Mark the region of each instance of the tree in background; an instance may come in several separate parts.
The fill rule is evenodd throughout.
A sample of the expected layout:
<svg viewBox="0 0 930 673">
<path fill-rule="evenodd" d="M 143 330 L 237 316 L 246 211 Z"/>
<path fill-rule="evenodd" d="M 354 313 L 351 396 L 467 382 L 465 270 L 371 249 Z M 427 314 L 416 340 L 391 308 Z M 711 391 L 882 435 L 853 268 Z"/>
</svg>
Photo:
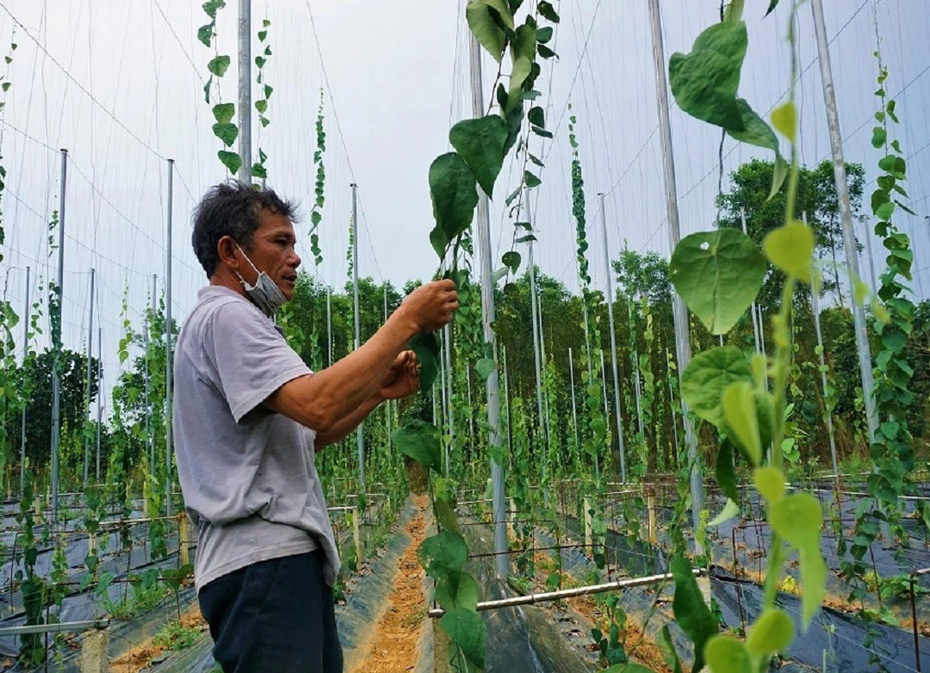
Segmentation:
<svg viewBox="0 0 930 673">
<path fill-rule="evenodd" d="M 717 197 L 717 206 L 720 210 L 719 227 L 742 228 L 741 208 L 745 213 L 748 236 L 761 245 L 764 236 L 782 224 L 785 210 L 785 190 L 768 199 L 775 162 L 753 159 L 730 173 L 731 189 Z M 800 167 L 796 210 L 799 214 L 806 213 L 818 243 L 814 253 L 822 259 L 830 258 L 832 267 L 824 276 L 823 293 L 834 293 L 840 306 L 846 306 L 836 256 L 844 247 L 832 161 L 824 161 L 812 169 Z M 857 217 L 861 206 L 864 187 L 864 170 L 861 164 L 851 163 L 846 165 L 853 216 Z M 770 271 L 757 301 L 764 306 L 778 306 L 783 274 Z"/>
<path fill-rule="evenodd" d="M 26 448 L 27 456 L 33 465 L 41 465 L 49 461 L 51 440 L 52 383 L 53 354 L 46 350 L 27 361 L 18 371 L 19 376 L 32 382 L 33 393 L 26 407 Z M 80 432 L 86 418 L 85 395 L 87 360 L 86 355 L 63 348 L 61 355 L 62 366 L 60 399 L 61 427 Z M 18 460 L 18 448 L 21 444 L 21 419 L 17 417 L 8 419 L 7 433 Z M 97 378 L 100 366 L 97 358 L 91 358 L 91 404 L 95 401 L 98 393 Z"/>
</svg>

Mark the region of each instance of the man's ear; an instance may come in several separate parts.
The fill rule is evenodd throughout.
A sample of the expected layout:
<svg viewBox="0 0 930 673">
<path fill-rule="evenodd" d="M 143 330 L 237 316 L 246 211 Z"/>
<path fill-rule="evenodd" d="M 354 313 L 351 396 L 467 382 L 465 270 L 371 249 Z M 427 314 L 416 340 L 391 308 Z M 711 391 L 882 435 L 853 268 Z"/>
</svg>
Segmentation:
<svg viewBox="0 0 930 673">
<path fill-rule="evenodd" d="M 220 262 L 224 264 L 234 271 L 238 271 L 239 265 L 239 260 L 236 254 L 237 250 L 236 245 L 231 236 L 227 235 L 221 238 L 217 244 L 217 250 Z"/>
</svg>

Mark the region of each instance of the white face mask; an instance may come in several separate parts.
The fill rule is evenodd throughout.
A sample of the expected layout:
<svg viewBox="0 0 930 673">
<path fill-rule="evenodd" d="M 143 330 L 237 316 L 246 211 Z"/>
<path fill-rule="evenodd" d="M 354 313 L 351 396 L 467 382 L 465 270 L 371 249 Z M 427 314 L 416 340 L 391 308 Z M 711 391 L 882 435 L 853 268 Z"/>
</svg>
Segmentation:
<svg viewBox="0 0 930 673">
<path fill-rule="evenodd" d="M 275 282 L 263 271 L 259 271 L 237 243 L 236 246 L 258 275 L 256 283 L 250 286 L 237 271 L 236 273 L 240 282 L 250 298 L 265 315 L 270 317 L 282 306 L 286 303 L 287 299 Z"/>
</svg>

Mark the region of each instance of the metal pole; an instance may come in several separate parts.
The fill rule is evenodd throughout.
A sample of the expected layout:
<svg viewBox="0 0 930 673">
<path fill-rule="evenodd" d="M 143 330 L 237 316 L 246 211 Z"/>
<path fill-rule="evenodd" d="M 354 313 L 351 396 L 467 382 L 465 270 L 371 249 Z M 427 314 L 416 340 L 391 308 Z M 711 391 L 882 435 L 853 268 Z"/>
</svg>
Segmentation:
<svg viewBox="0 0 930 673">
<path fill-rule="evenodd" d="M 451 403 L 447 395 L 448 391 L 447 386 L 447 375 L 448 369 L 445 352 L 446 332 L 444 328 L 440 333 L 440 377 L 442 414 L 442 422 L 448 426 L 449 411 Z M 448 442 L 443 442 L 444 466 L 444 474 L 447 478 L 449 474 L 449 457 L 450 451 Z"/>
<path fill-rule="evenodd" d="M 532 240 L 528 242 L 529 248 L 528 255 L 530 290 L 531 312 L 534 358 L 536 396 L 537 402 L 538 424 L 543 428 L 542 435 L 544 443 L 548 446 L 548 427 L 544 420 L 542 380 L 541 353 L 540 349 L 541 333 L 537 305 L 537 294 L 534 255 L 534 245 Z M 546 461 L 542 460 L 542 467 L 544 474 L 546 470 Z M 529 208 L 527 208 L 527 216 L 530 217 Z"/>
<path fill-rule="evenodd" d="M 153 273 L 152 280 L 152 286 L 150 302 L 151 308 L 151 312 L 149 317 L 146 322 L 145 335 L 145 347 L 146 351 L 145 364 L 145 380 L 146 388 L 145 392 L 146 406 L 146 430 L 148 439 L 149 457 L 149 468 L 152 475 L 155 474 L 154 438 L 151 427 L 152 413 L 151 387 L 150 382 L 151 377 L 150 370 L 149 352 L 151 337 L 151 326 L 156 310 L 157 275 Z"/>
<path fill-rule="evenodd" d="M 602 229 L 602 244 L 604 259 L 607 290 L 607 301 L 610 339 L 611 345 L 611 360 L 613 379 L 614 407 L 617 430 L 621 483 L 626 483 L 626 466 L 625 447 L 617 361 L 616 335 L 613 308 L 614 296 L 610 265 L 610 259 L 606 218 L 605 197 L 604 193 L 599 193 Z"/>
<path fill-rule="evenodd" d="M 658 0 L 649 0 L 649 10 L 652 35 L 658 111 L 663 156 L 664 178 L 667 203 L 667 215 L 669 226 L 670 250 L 674 251 L 680 239 L 678 201 L 669 112 L 668 89 L 665 68 L 666 63 L 661 28 L 661 19 Z M 691 488 L 693 526 L 697 531 L 704 499 L 700 460 L 693 426 L 686 403 L 681 399 L 682 417 L 690 460 L 692 464 L 690 484 Z M 673 296 L 673 316 L 679 381 L 691 358 L 689 327 L 687 308 L 677 291 Z M 701 553 L 701 545 L 697 545 L 697 553 Z"/>
<path fill-rule="evenodd" d="M 815 289 L 812 294 L 815 329 L 818 344 L 822 389 L 826 407 L 827 385 L 826 366 L 824 348 L 821 329 L 820 317 L 819 294 Z M 839 474 L 837 455 L 832 415 L 832 411 L 827 409 L 826 419 L 830 446 L 833 471 L 835 475 Z"/>
<path fill-rule="evenodd" d="M 864 222 L 865 226 L 865 248 L 870 272 L 871 290 L 876 293 L 878 288 L 877 280 L 872 252 L 872 233 L 869 228 L 868 222 Z"/>
<path fill-rule="evenodd" d="M 852 274 L 859 276 L 858 263 L 852 221 L 852 216 L 834 86 L 822 4 L 822 0 L 812 0 L 811 4 L 819 53 L 819 58 L 831 145 L 840 216 L 842 224 L 847 263 Z M 867 417 L 870 444 L 874 442 L 878 423 L 873 395 L 874 386 L 871 357 L 864 311 L 861 305 L 852 301 L 855 333 L 862 384 L 863 396 Z"/>
<path fill-rule="evenodd" d="M 251 93 L 251 0 L 239 0 L 238 34 L 238 84 L 239 106 L 238 114 L 239 130 L 239 150 L 241 161 L 241 166 L 239 172 L 239 180 L 245 183 L 251 183 L 251 172 L 252 164 L 251 141 L 252 98 Z"/>
<path fill-rule="evenodd" d="M 102 402 L 103 398 L 102 381 L 103 368 L 101 365 L 98 369 L 97 382 L 98 382 L 97 409 L 96 445 L 95 460 L 95 471 L 96 483 L 100 484 L 101 458 L 101 437 L 102 415 Z M 102 327 L 98 326 L 98 338 L 97 342 L 98 350 L 98 362 L 102 363 Z"/>
<path fill-rule="evenodd" d="M 448 473 L 448 464 L 450 460 L 449 454 L 454 446 L 455 431 L 454 428 L 453 393 L 453 387 L 454 373 L 452 368 L 451 349 L 451 343 L 452 337 L 451 324 L 447 324 L 444 328 L 445 339 L 444 341 L 446 366 L 448 370 L 446 379 L 448 388 L 447 393 L 448 404 L 447 415 L 447 420 L 450 436 L 446 459 L 447 464 L 446 471 Z"/>
<path fill-rule="evenodd" d="M 486 194 L 481 193 L 477 209 L 477 235 L 481 269 L 483 331 L 486 347 L 490 346 L 493 355 L 496 350 L 495 334 L 492 328 L 495 321 L 494 285 L 491 255 L 489 201 Z M 491 462 L 494 533 L 494 551 L 498 553 L 496 560 L 496 569 L 499 580 L 509 576 L 509 563 L 505 553 L 508 549 L 504 488 L 503 466 L 492 458 Z M 486 381 L 489 431 L 489 445 L 492 456 L 500 447 L 500 397 L 498 371 L 495 365 Z M 478 118 L 484 115 L 480 47 L 476 38 L 470 41 L 470 77 L 473 117 Z"/>
<path fill-rule="evenodd" d="M 572 349 L 569 346 L 568 353 L 569 357 L 570 383 L 573 425 L 576 450 L 580 451 L 578 427 L 577 426 L 577 416 L 576 399 L 574 373 Z"/>
<path fill-rule="evenodd" d="M 828 384 L 826 373 L 825 353 L 822 335 L 820 319 L 819 290 L 812 286 L 812 309 L 814 316 L 814 322 L 819 354 L 821 381 L 825 408 L 826 406 L 827 388 Z M 832 411 L 827 409 L 826 421 L 829 437 L 833 474 L 838 476 L 839 472 L 832 415 Z M 808 224 L 807 212 L 803 212 L 802 217 L 804 223 Z"/>
<path fill-rule="evenodd" d="M 506 403 L 504 406 L 505 416 L 505 422 L 507 429 L 507 437 L 508 455 L 512 456 L 512 430 L 511 417 L 512 419 L 509 391 L 509 381 L 507 363 L 507 355 L 506 346 L 502 344 L 502 364 L 504 396 Z"/>
<path fill-rule="evenodd" d="M 51 452 L 52 525 L 56 524 L 58 509 L 60 418 L 61 414 L 60 405 L 60 394 L 61 382 L 60 378 L 61 358 L 61 324 L 63 301 L 64 248 L 66 213 L 66 192 L 68 153 L 67 149 L 61 149 L 61 171 L 60 184 L 58 269 L 57 281 L 58 317 L 58 333 L 52 337 L 58 341 L 54 345 L 54 364 L 52 370 L 53 398 L 52 413 Z"/>
<path fill-rule="evenodd" d="M 328 366 L 332 366 L 333 362 L 333 345 L 332 322 L 331 299 L 331 288 L 327 285 L 326 306 L 327 326 L 328 348 Z"/>
<path fill-rule="evenodd" d="M 23 327 L 23 365 L 25 365 L 29 351 L 29 326 L 31 319 L 30 292 L 31 288 L 31 268 L 27 266 L 26 271 L 26 282 L 24 312 Z M 26 437 L 26 407 L 24 404 L 21 415 L 21 436 L 20 459 L 20 495 L 24 491 L 25 479 Z"/>
<path fill-rule="evenodd" d="M 390 451 L 392 442 L 391 441 L 392 402 L 391 400 L 386 400 L 385 403 L 386 427 L 387 435 L 386 440 L 388 451 Z M 387 286 L 387 282 L 385 280 L 383 290 L 383 318 L 385 324 L 388 318 L 388 307 Z"/>
<path fill-rule="evenodd" d="M 670 417 L 673 433 L 674 443 L 677 451 L 679 443 L 678 429 L 677 422 L 674 415 L 674 399 L 670 379 L 665 382 L 668 390 Z M 666 348 L 666 363 L 668 369 L 672 362 L 670 352 L 668 348 Z M 676 464 L 677 462 L 677 453 L 676 455 Z"/>
<path fill-rule="evenodd" d="M 753 328 L 756 353 L 761 352 L 760 336 L 759 331 L 757 311 L 757 306 L 755 302 L 752 302 L 751 307 L 751 315 L 753 324 Z M 740 206 L 740 215 L 743 234 L 748 235 L 745 213 L 744 208 Z"/>
<path fill-rule="evenodd" d="M 645 441 L 645 434 L 642 411 L 641 395 L 642 397 L 639 364 L 638 351 L 636 340 L 635 323 L 632 308 L 632 298 L 627 299 L 631 347 L 631 370 L 634 382 L 634 392 L 636 400 L 637 423 L 638 429 L 643 441 Z"/>
<path fill-rule="evenodd" d="M 173 394 L 172 319 L 172 287 L 173 283 L 172 266 L 173 208 L 173 177 L 174 159 L 168 159 L 168 178 L 167 183 L 168 189 L 167 212 L 167 258 L 165 282 L 166 286 L 165 334 L 166 352 L 166 387 L 165 391 L 166 409 L 165 417 L 166 437 L 166 458 L 165 491 L 166 515 L 172 516 L 172 463 L 173 441 Z"/>
<path fill-rule="evenodd" d="M 765 336 L 764 317 L 763 310 L 761 305 L 756 305 L 756 311 L 758 316 L 759 336 L 759 343 L 763 357 L 767 359 Z"/>
<path fill-rule="evenodd" d="M 610 415 L 609 410 L 609 402 L 606 387 L 606 369 L 603 348 L 599 352 L 600 357 L 602 388 L 604 409 L 605 419 L 609 419 Z"/>
<path fill-rule="evenodd" d="M 357 185 L 353 182 L 350 186 L 352 193 L 352 227 L 353 247 L 352 251 L 353 259 L 354 324 L 354 349 L 358 350 L 361 344 L 360 331 L 360 310 L 358 276 L 358 249 L 359 245 L 358 226 L 357 191 Z M 358 474 L 360 492 L 365 493 L 365 462 L 364 439 L 364 421 L 358 425 L 356 434 L 357 442 Z"/>
<path fill-rule="evenodd" d="M 95 269 L 92 267 L 90 279 L 90 297 L 88 317 L 88 334 L 87 355 L 84 418 L 85 416 L 85 423 L 89 412 L 90 400 L 93 345 L 93 318 L 94 298 L 95 276 Z M 84 440 L 83 487 L 87 489 L 89 468 L 89 441 L 85 432 Z"/>
</svg>

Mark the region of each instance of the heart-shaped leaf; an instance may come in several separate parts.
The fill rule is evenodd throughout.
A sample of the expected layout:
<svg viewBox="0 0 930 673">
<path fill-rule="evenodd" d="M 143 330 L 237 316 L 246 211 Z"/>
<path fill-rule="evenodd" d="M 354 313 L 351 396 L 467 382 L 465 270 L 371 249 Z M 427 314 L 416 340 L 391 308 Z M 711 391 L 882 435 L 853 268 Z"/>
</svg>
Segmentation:
<svg viewBox="0 0 930 673">
<path fill-rule="evenodd" d="M 763 248 L 767 257 L 772 264 L 788 275 L 796 277 L 800 281 L 810 284 L 814 250 L 816 244 L 813 231 L 808 225 L 794 220 L 768 233 L 763 242 Z"/>
<path fill-rule="evenodd" d="M 731 346 L 711 348 L 698 354 L 689 362 L 682 375 L 682 397 L 693 412 L 719 428 L 723 428 L 725 423 L 723 408 L 723 394 L 732 384 L 740 382 L 751 382 L 751 374 L 749 362 L 738 348 Z"/>
<path fill-rule="evenodd" d="M 487 635 L 487 627 L 485 623 L 477 613 L 463 608 L 456 608 L 443 616 L 440 620 L 440 626 L 462 651 L 468 661 L 480 669 L 484 667 Z"/>
<path fill-rule="evenodd" d="M 507 123 L 498 115 L 490 115 L 480 118 L 460 121 L 451 128 L 449 135 L 451 144 L 471 170 L 482 189 L 489 197 L 493 197 L 493 188 L 502 166 L 504 158 L 504 147 L 508 134 Z"/>
<path fill-rule="evenodd" d="M 745 381 L 739 381 L 732 384 L 725 390 L 723 398 L 723 408 L 727 431 L 738 443 L 743 449 L 754 466 L 760 465 L 762 458 L 762 448 L 759 433 L 759 429 L 753 390 L 751 384 Z"/>
<path fill-rule="evenodd" d="M 685 112 L 699 119 L 732 131 L 744 131 L 744 124 L 736 103 L 736 96 L 740 80 L 741 68 L 747 50 L 748 38 L 745 23 L 741 22 L 716 23 L 697 36 L 690 54 L 674 53 L 669 60 L 669 79 L 670 87 L 678 105 Z"/>
<path fill-rule="evenodd" d="M 794 624 L 790 616 L 782 610 L 775 608 L 770 608 L 763 613 L 749 631 L 746 646 L 750 653 L 758 657 L 766 657 L 778 652 L 783 652 L 789 647 L 794 638 L 795 632 Z"/>
<path fill-rule="evenodd" d="M 238 153 L 222 150 L 218 152 L 218 157 L 223 164 L 231 174 L 235 175 L 239 170 L 242 163 L 240 155 Z"/>
<path fill-rule="evenodd" d="M 764 258 L 756 244 L 746 235 L 736 229 L 726 228 L 715 231 L 692 234 L 681 240 L 675 249 L 670 262 L 670 276 L 676 289 L 689 308 L 714 335 L 724 334 L 732 328 L 755 299 L 763 284 L 766 267 Z"/>
<path fill-rule="evenodd" d="M 431 424 L 417 419 L 406 419 L 403 424 L 393 433 L 392 438 L 399 451 L 426 467 L 438 470 L 441 466 L 441 453 L 439 432 L 437 428 Z"/>
<path fill-rule="evenodd" d="M 478 203 L 478 196 L 475 176 L 467 164 L 459 154 L 453 152 L 444 154 L 435 159 L 429 169 L 429 183 L 434 216 L 436 226 L 430 235 L 431 241 L 438 256 L 442 258 L 449 243 L 470 226 L 474 216 L 474 210 Z"/>
</svg>

